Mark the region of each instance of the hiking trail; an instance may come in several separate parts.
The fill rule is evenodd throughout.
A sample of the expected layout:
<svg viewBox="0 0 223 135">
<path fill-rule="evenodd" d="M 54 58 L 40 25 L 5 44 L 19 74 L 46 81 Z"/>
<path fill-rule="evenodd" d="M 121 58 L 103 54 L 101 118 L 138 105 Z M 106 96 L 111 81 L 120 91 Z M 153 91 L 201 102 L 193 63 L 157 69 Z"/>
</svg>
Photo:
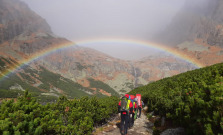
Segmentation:
<svg viewBox="0 0 223 135">
<path fill-rule="evenodd" d="M 153 130 L 152 132 L 153 123 L 149 121 L 143 111 L 142 110 L 141 117 L 136 119 L 134 123 L 134 126 L 129 129 L 128 130 L 128 135 L 152 135 Z M 120 130 L 120 122 L 121 122 L 120 118 L 120 114 L 116 117 L 110 122 L 108 124 L 97 129 L 92 135 L 121 135 Z"/>
</svg>

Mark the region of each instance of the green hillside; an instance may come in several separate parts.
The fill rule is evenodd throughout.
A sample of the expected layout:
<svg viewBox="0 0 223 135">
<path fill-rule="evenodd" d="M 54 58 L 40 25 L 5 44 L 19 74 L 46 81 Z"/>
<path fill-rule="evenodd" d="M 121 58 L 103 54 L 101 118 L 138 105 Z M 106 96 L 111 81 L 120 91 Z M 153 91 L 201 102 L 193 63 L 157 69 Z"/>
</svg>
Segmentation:
<svg viewBox="0 0 223 135">
<path fill-rule="evenodd" d="M 154 111 L 157 115 L 165 116 L 173 121 L 176 125 L 185 127 L 187 134 L 216 134 L 223 133 L 223 63 L 212 66 L 194 70 L 171 77 L 160 80 L 138 88 L 130 92 L 131 94 L 142 93 L 142 98 L 149 108 L 149 111 Z"/>
<path fill-rule="evenodd" d="M 45 68 L 40 66 L 39 68 L 35 69 L 27 65 L 26 65 L 16 74 L 11 74 L 5 77 L 3 78 L 5 79 L 0 80 L 0 89 L 1 93 L 0 98 L 14 98 L 18 96 L 23 94 L 23 91 L 27 90 L 40 100 L 43 101 L 54 101 L 58 99 L 58 97 L 64 95 L 68 97 L 68 98 L 72 98 L 86 96 L 90 97 L 90 96 L 94 95 L 98 97 L 105 97 L 105 95 L 101 94 L 98 90 L 95 94 L 95 91 L 90 89 L 91 88 L 84 87 L 77 83 L 76 83 L 69 79 L 65 78 L 59 74 L 51 72 Z M 6 69 L 11 65 L 16 64 L 18 63 L 16 63 L 10 59 L 0 57 L 0 72 Z M 108 89 L 108 93 L 109 92 L 113 95 L 117 95 L 117 93 L 111 89 Z M 95 80 L 91 79 L 91 82 L 96 82 Z"/>
<path fill-rule="evenodd" d="M 115 96 L 119 97 L 120 95 L 112 88 L 107 84 L 104 83 L 104 82 L 92 79 L 93 78 L 90 78 L 88 79 L 90 83 L 90 87 L 97 88 L 98 89 L 102 89 L 109 93 L 113 96 Z"/>
</svg>

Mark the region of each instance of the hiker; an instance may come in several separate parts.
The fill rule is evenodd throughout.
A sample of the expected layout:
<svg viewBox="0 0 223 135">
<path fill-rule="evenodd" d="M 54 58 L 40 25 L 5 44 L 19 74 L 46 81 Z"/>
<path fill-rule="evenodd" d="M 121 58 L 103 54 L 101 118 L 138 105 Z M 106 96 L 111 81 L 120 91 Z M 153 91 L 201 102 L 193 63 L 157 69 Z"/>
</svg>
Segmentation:
<svg viewBox="0 0 223 135">
<path fill-rule="evenodd" d="M 133 107 L 132 120 L 132 126 L 134 126 L 134 121 L 137 117 L 136 118 L 137 114 L 137 110 L 138 108 L 136 99 L 135 101 L 135 96 L 132 96 L 134 97 L 130 100 L 133 100 Z"/>
<path fill-rule="evenodd" d="M 135 101 L 135 109 L 134 110 L 135 114 L 134 119 L 137 119 L 138 109 L 138 98 L 137 100 L 136 95 L 134 99 Z"/>
<path fill-rule="evenodd" d="M 144 106 L 144 104 L 141 99 L 141 94 L 136 94 L 137 101 L 138 105 L 139 117 L 138 115 L 139 119 L 141 116 L 142 104 L 142 102 Z"/>
<path fill-rule="evenodd" d="M 139 110 L 139 119 L 141 115 L 141 111 L 144 105 L 144 103 L 141 99 L 141 103 L 138 108 Z"/>
<path fill-rule="evenodd" d="M 119 111 L 121 114 L 121 134 L 123 135 L 127 135 L 127 133 L 129 122 L 129 114 L 132 113 L 133 109 L 133 105 L 131 101 L 129 99 L 129 94 L 124 94 L 126 95 L 122 97 L 120 102 L 119 103 L 118 107 Z"/>
<path fill-rule="evenodd" d="M 130 112 L 129 117 L 129 128 L 130 128 L 134 125 L 134 121 L 135 111 L 134 113 L 135 109 L 136 106 L 134 105 L 136 105 L 134 100 L 135 96 L 134 95 L 130 95 L 129 98 L 130 99 L 132 104 L 133 104 L 133 110 L 134 111 Z"/>
</svg>

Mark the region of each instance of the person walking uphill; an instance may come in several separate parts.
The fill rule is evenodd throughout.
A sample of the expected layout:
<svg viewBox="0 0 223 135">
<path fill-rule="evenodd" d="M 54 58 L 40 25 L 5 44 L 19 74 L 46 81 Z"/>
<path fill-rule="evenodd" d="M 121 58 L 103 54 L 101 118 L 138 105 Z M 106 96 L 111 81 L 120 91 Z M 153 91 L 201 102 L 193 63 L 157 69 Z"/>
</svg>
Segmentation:
<svg viewBox="0 0 223 135">
<path fill-rule="evenodd" d="M 138 115 L 137 117 L 138 113 L 138 100 L 135 95 L 134 102 L 135 100 L 134 113 L 135 113 L 134 120 L 137 119 Z"/>
<path fill-rule="evenodd" d="M 138 106 L 139 115 L 138 118 L 142 117 L 141 116 L 141 112 L 142 108 L 144 105 L 143 101 L 141 99 L 141 94 L 136 94 L 136 97 L 138 101 L 137 100 Z"/>
<path fill-rule="evenodd" d="M 119 101 L 118 109 L 121 114 L 121 134 L 123 135 L 127 135 L 127 133 L 129 122 L 129 114 L 132 113 L 133 109 L 133 105 L 131 101 L 129 99 L 129 94 L 126 94 L 126 95 L 122 97 L 120 103 Z"/>
<path fill-rule="evenodd" d="M 133 127 L 135 118 L 135 112 L 137 108 L 137 105 L 134 99 L 135 99 L 135 96 L 134 95 L 130 95 L 130 99 L 133 105 L 133 110 L 134 111 L 130 112 L 129 119 L 129 128 Z"/>
<path fill-rule="evenodd" d="M 141 111 L 144 105 L 144 102 L 142 100 L 141 103 L 139 106 L 139 119 L 141 116 Z"/>
</svg>

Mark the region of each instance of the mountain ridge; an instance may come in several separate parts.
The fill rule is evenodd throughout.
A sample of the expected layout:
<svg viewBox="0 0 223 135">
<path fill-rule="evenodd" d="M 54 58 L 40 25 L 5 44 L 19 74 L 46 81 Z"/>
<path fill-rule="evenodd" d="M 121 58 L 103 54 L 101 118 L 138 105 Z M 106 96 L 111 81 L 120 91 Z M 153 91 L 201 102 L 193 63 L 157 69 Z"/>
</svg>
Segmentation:
<svg viewBox="0 0 223 135">
<path fill-rule="evenodd" d="M 198 68 L 193 65 L 177 58 L 164 54 L 158 56 L 160 57 L 150 57 L 137 61 L 127 61 L 114 58 L 98 51 L 92 49 L 76 46 L 74 47 L 70 47 L 66 49 L 59 49 L 49 54 L 34 61 L 30 62 L 30 68 L 37 69 L 41 67 L 53 73 L 58 74 L 65 78 L 67 78 L 84 87 L 91 89 L 91 93 L 95 94 L 99 93 L 107 95 L 112 95 L 105 89 L 109 87 L 115 91 L 122 95 L 123 94 L 130 91 L 136 87 L 167 77 Z M 5 57 L 10 58 L 18 62 L 31 57 L 40 51 L 55 47 L 64 44 L 73 44 L 66 39 L 55 36 L 51 31 L 48 24 L 46 24 L 45 20 L 35 14 L 32 16 L 33 11 L 31 11 L 28 7 L 20 10 L 18 8 L 25 4 L 16 0 L 7 1 L 5 0 L 1 0 L 3 7 L 5 3 L 7 7 L 16 6 L 15 10 L 21 14 L 19 17 L 26 17 L 27 14 L 31 14 L 31 19 L 29 16 L 25 19 L 27 22 L 20 21 L 15 16 L 15 21 L 11 23 L 21 29 L 19 32 L 12 32 L 16 29 L 8 29 L 12 31 L 9 39 L 6 38 L 0 33 L 0 39 L 8 39 L 1 41 L 0 48 L 1 49 L 0 54 Z M 189 55 L 197 55 L 195 58 L 205 55 L 206 50 L 199 51 L 200 48 L 193 54 L 188 46 L 181 45 L 174 48 L 179 50 L 179 52 Z M 10 20 L 7 15 L 10 10 L 6 8 L 6 10 L 1 10 L 0 14 L 3 14 L 0 19 L 1 29 L 8 27 L 7 23 L 1 20 L 11 21 Z M 92 81 L 88 81 L 93 79 L 96 84 L 103 82 L 104 89 L 98 87 L 96 88 L 91 86 Z M 210 60 L 210 63 L 205 63 L 207 59 L 200 59 L 207 65 L 221 60 L 221 53 L 216 61 Z M 51 86 L 52 84 L 47 83 L 45 88 L 56 87 L 57 86 Z M 23 80 L 27 82 L 33 87 L 29 80 L 30 76 Z M 36 22 L 32 25 L 27 25 L 28 22 L 32 24 L 33 20 L 41 20 Z M 216 46 L 209 46 L 208 51 L 216 48 Z M 5 67 L 11 67 L 10 62 L 7 66 Z M 4 66 L 0 69 L 7 70 Z M 42 21 L 43 26 L 40 25 Z M 14 84 L 11 86 L 18 86 Z M 218 47 L 216 52 L 219 51 Z M 10 87 L 4 89 L 9 89 Z"/>
</svg>

